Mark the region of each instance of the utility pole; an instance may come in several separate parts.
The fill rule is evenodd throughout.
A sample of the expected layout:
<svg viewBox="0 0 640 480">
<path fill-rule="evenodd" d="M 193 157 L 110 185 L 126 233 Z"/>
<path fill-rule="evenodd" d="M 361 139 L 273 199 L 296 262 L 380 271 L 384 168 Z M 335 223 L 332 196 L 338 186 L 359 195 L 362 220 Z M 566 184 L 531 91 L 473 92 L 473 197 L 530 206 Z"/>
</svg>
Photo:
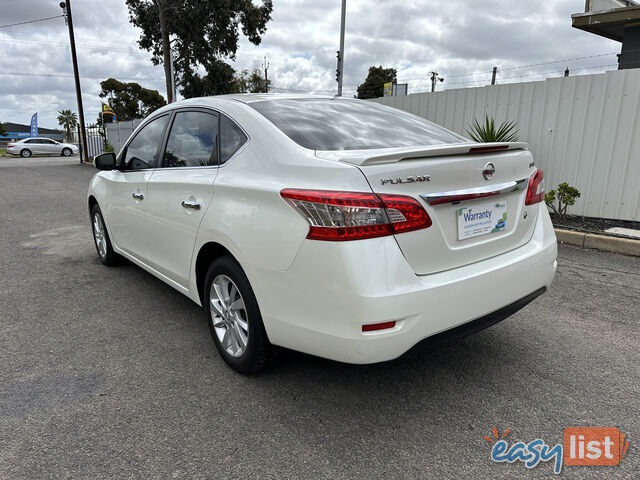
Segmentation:
<svg viewBox="0 0 640 480">
<path fill-rule="evenodd" d="M 341 20 L 340 41 L 340 49 L 338 52 L 337 67 L 337 71 L 336 78 L 338 83 L 338 87 L 337 96 L 342 96 L 343 77 L 344 57 L 344 44 L 345 28 L 346 6 L 346 0 L 342 0 Z"/>
<path fill-rule="evenodd" d="M 65 0 L 58 5 L 62 8 L 69 31 L 72 61 L 73 65 L 75 85 L 79 117 L 81 150 L 80 163 L 84 160 L 88 161 L 87 141 L 83 109 L 81 89 L 78 68 L 74 32 L 70 0 Z"/>
<path fill-rule="evenodd" d="M 337 64 L 336 69 L 336 80 L 338 83 L 338 92 L 336 96 L 341 96 L 342 92 L 342 85 L 341 76 L 340 63 L 341 53 L 339 49 L 338 51 L 336 51 Z"/>
<path fill-rule="evenodd" d="M 430 75 L 431 80 L 432 84 L 431 92 L 435 92 L 436 86 L 437 81 L 443 82 L 444 78 L 443 77 L 439 77 L 439 73 L 434 71 L 432 71 Z"/>
<path fill-rule="evenodd" d="M 492 76 L 491 85 L 495 85 L 496 83 L 497 69 L 498 71 L 497 66 L 494 66 L 493 69 Z"/>
<path fill-rule="evenodd" d="M 268 93 L 268 73 L 269 63 L 267 62 L 266 55 L 264 58 L 264 65 L 263 63 L 264 69 L 264 92 L 267 93 Z"/>
</svg>

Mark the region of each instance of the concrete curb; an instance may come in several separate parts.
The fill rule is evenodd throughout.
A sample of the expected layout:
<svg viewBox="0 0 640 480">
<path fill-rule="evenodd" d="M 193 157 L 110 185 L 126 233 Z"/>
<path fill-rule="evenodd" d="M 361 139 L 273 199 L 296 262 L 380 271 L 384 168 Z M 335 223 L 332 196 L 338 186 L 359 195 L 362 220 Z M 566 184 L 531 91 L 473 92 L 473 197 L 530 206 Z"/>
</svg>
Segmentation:
<svg viewBox="0 0 640 480">
<path fill-rule="evenodd" d="M 602 235 L 581 232 L 556 228 L 555 231 L 558 242 L 581 247 L 587 249 L 595 249 L 615 253 L 636 256 L 640 256 L 640 240 L 631 239 Z"/>
</svg>

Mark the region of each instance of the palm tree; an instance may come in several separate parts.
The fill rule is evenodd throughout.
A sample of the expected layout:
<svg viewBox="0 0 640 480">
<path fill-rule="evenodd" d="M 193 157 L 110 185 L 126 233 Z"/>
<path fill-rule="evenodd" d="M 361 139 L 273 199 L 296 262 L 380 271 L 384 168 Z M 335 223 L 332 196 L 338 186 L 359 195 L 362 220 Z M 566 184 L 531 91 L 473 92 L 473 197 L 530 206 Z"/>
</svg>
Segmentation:
<svg viewBox="0 0 640 480">
<path fill-rule="evenodd" d="M 78 124 L 77 114 L 69 110 L 60 110 L 57 118 L 59 125 L 63 126 L 66 132 L 66 139 L 69 140 L 71 136 L 71 130 L 76 128 Z"/>
</svg>

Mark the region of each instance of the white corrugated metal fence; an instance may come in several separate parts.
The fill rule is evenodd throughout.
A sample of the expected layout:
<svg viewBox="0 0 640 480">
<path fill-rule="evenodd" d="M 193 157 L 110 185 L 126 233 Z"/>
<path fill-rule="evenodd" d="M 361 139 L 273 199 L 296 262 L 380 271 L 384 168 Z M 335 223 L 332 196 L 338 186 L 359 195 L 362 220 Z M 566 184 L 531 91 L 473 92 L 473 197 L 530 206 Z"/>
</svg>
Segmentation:
<svg viewBox="0 0 640 480">
<path fill-rule="evenodd" d="M 116 155 L 124 145 L 126 141 L 136 128 L 142 121 L 142 119 L 135 119 L 137 120 L 123 121 L 115 123 L 107 123 L 105 124 L 108 141 L 114 148 Z"/>
</svg>

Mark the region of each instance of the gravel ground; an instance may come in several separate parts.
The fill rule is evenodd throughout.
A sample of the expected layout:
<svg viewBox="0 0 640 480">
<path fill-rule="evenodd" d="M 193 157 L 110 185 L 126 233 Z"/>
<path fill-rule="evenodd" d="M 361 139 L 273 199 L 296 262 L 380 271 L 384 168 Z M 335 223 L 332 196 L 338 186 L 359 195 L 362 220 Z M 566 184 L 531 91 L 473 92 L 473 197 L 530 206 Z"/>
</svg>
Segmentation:
<svg viewBox="0 0 640 480">
<path fill-rule="evenodd" d="M 620 467 L 563 467 L 562 477 L 575 479 L 640 478 L 640 463 L 637 447 L 640 436 L 640 372 L 639 363 L 640 259 L 560 245 L 558 276 L 548 292 L 506 321 L 440 350 L 379 365 L 351 366 L 288 352 L 266 374 L 248 378 L 232 372 L 216 355 L 202 311 L 185 297 L 133 265 L 107 268 L 99 264 L 91 238 L 85 196 L 93 168 L 73 164 L 0 167 L 0 479 L 329 478 L 333 479 L 412 478 L 551 478 L 553 466 L 544 463 L 530 470 L 519 464 L 493 464 L 489 458 L 490 446 L 483 438 L 495 426 L 501 433 L 510 428 L 509 441 L 543 439 L 550 444 L 561 443 L 565 426 L 617 426 L 628 436 L 632 445 Z"/>
</svg>

